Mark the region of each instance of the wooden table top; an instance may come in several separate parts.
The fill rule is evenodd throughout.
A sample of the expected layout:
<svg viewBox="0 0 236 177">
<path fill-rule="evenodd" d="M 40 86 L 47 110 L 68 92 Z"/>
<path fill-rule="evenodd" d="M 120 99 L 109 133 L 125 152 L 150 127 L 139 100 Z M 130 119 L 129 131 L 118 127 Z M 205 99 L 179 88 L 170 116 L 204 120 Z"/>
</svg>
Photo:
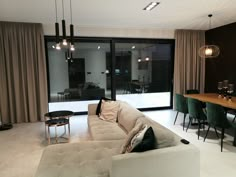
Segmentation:
<svg viewBox="0 0 236 177">
<path fill-rule="evenodd" d="M 189 98 L 193 98 L 199 100 L 203 102 L 208 102 L 220 105 L 227 108 L 236 109 L 236 97 L 232 97 L 231 101 L 221 98 L 218 97 L 218 94 L 214 93 L 206 93 L 202 94 L 184 94 L 185 97 Z"/>
</svg>

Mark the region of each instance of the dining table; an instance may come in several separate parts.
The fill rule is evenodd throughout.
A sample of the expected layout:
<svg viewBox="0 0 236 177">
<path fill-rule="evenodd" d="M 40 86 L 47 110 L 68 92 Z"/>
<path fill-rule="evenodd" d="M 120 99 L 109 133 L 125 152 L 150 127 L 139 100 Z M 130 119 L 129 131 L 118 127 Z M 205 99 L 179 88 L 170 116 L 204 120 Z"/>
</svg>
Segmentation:
<svg viewBox="0 0 236 177">
<path fill-rule="evenodd" d="M 220 105 L 227 109 L 235 109 L 236 111 L 236 97 L 233 96 L 230 100 L 228 99 L 226 99 L 221 96 L 218 95 L 220 94 L 214 93 L 202 93 L 200 94 L 184 94 L 184 97 L 189 98 L 197 99 L 198 100 L 203 102 L 207 102 Z M 236 128 L 234 131 L 234 135 L 233 146 L 236 146 Z"/>
</svg>

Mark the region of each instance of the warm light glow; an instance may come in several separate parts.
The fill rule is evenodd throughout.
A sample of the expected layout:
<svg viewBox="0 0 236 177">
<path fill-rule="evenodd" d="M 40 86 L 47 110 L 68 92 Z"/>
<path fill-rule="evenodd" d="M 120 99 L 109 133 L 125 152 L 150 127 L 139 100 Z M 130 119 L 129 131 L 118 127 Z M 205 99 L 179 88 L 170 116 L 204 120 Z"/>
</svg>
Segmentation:
<svg viewBox="0 0 236 177">
<path fill-rule="evenodd" d="M 149 57 L 146 57 L 145 60 L 148 61 L 149 61 Z"/>
<path fill-rule="evenodd" d="M 74 51 L 75 49 L 74 45 L 71 45 L 70 48 L 71 51 Z"/>
<path fill-rule="evenodd" d="M 141 59 L 138 59 L 138 62 L 141 62 Z"/>
<path fill-rule="evenodd" d="M 149 11 L 156 7 L 159 3 L 160 5 L 160 2 L 152 2 L 148 4 L 143 10 Z"/>
<path fill-rule="evenodd" d="M 65 39 L 63 39 L 63 45 L 66 46 L 67 46 L 67 40 Z"/>
<path fill-rule="evenodd" d="M 211 56 L 213 52 L 214 51 L 210 48 L 206 48 L 205 51 L 205 55 L 207 56 Z"/>
<path fill-rule="evenodd" d="M 61 43 L 57 43 L 56 45 L 56 49 L 59 50 L 61 49 L 60 44 Z"/>
</svg>

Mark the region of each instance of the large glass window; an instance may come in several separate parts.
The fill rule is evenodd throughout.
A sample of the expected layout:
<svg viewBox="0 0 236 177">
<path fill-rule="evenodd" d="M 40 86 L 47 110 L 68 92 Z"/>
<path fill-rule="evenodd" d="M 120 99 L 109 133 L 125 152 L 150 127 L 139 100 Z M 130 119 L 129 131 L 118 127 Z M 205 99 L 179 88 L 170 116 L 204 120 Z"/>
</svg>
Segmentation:
<svg viewBox="0 0 236 177">
<path fill-rule="evenodd" d="M 110 53 L 110 44 L 105 42 L 84 42 L 80 41 L 79 43 L 75 43 L 76 50 L 72 52 L 66 48 L 62 48 L 61 50 L 55 50 L 53 42 L 48 42 L 48 62 L 50 91 L 49 95 L 49 99 L 51 103 L 49 103 L 49 110 L 67 109 L 71 110 L 75 112 L 80 112 L 87 111 L 88 104 L 97 102 L 101 97 L 111 97 L 110 83 L 110 79 L 108 79 L 108 72 L 106 69 L 106 60 L 109 60 L 107 53 Z"/>
<path fill-rule="evenodd" d="M 168 107 L 172 105 L 170 101 L 172 87 L 171 82 L 172 78 L 171 73 L 171 67 L 172 45 L 168 43 L 163 44 L 151 43 L 138 43 L 126 42 L 128 43 L 117 42 L 115 46 L 115 69 L 116 91 L 116 98 L 120 100 L 124 100 L 128 102 L 132 105 L 138 108 Z"/>
<path fill-rule="evenodd" d="M 76 112 L 86 112 L 89 103 L 97 103 L 101 97 L 111 98 L 125 101 L 137 108 L 143 109 L 156 108 L 167 108 L 171 106 L 172 84 L 172 70 L 174 40 L 146 40 L 131 39 L 129 40 L 125 39 L 81 38 L 77 38 L 75 44 L 76 50 L 72 52 L 65 48 L 58 50 L 54 48 L 55 43 L 52 38 L 46 36 L 47 51 L 49 103 L 49 111 L 62 110 L 70 110 Z"/>
</svg>

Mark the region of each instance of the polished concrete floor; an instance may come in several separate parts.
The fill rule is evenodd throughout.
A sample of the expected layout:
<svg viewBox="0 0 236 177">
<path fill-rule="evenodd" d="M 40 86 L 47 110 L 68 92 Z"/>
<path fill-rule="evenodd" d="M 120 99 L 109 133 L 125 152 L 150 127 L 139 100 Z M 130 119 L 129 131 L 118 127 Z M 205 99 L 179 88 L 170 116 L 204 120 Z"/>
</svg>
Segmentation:
<svg viewBox="0 0 236 177">
<path fill-rule="evenodd" d="M 47 147 L 47 141 L 45 138 L 45 127 L 43 122 L 37 122 L 35 123 L 27 123 L 15 124 L 13 129 L 0 132 L 0 177 L 33 177 L 39 163 L 40 158 L 45 147 Z M 182 126 L 183 115 L 180 114 L 175 125 L 173 125 L 176 112 L 171 110 L 164 110 L 160 111 L 143 112 L 152 119 L 160 123 L 198 147 L 200 151 L 201 161 L 201 177 L 236 177 L 236 147 L 232 146 L 233 138 L 230 131 L 227 131 L 224 140 L 224 147 L 223 152 L 220 152 L 220 140 L 216 136 L 214 130 L 210 130 L 209 138 L 203 143 L 203 136 L 205 135 L 205 131 L 201 133 L 200 139 L 197 141 L 196 127 L 192 126 L 187 132 L 183 131 Z M 71 118 L 71 134 L 70 143 L 75 143 L 81 141 L 86 141 L 90 139 L 87 124 L 87 115 L 75 116 Z M 59 138 L 59 142 L 63 143 L 63 142 L 67 143 L 67 139 L 63 138 Z M 62 126 L 59 130 L 60 136 L 64 130 Z M 55 144 L 54 139 L 51 144 Z"/>
</svg>

